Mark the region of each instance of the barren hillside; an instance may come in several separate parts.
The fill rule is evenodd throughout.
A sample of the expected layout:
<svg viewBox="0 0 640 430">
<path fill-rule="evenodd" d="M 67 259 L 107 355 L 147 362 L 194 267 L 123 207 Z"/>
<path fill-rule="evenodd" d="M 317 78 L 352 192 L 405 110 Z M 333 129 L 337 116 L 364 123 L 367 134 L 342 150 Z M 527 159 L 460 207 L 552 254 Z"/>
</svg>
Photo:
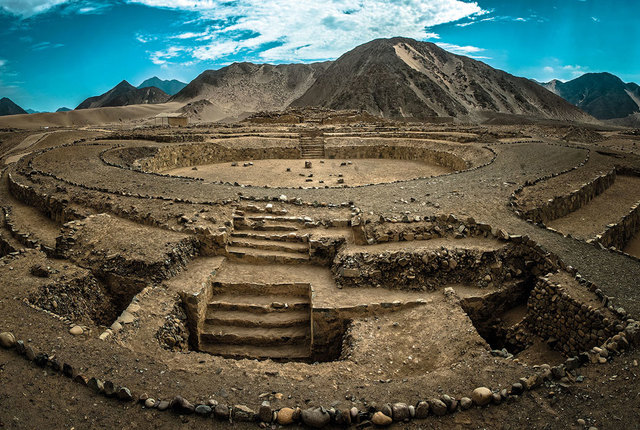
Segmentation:
<svg viewBox="0 0 640 430">
<path fill-rule="evenodd" d="M 421 42 L 406 38 L 377 39 L 360 46 L 340 57 L 323 73 L 303 96 L 293 102 L 291 106 L 319 106 L 337 109 L 361 109 L 387 117 L 408 117 L 423 118 L 435 116 L 472 117 L 483 111 L 529 115 L 547 118 L 584 121 L 593 121 L 591 117 L 562 99 L 527 79 L 516 77 L 470 58 L 452 54 L 431 43 Z"/>
</svg>

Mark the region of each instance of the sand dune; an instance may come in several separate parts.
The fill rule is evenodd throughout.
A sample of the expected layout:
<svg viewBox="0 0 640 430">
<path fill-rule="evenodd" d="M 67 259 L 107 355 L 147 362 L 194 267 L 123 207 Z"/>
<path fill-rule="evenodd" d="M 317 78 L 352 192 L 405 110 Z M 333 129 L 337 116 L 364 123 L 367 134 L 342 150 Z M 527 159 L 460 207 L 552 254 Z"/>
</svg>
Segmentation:
<svg viewBox="0 0 640 430">
<path fill-rule="evenodd" d="M 171 102 L 171 103 L 148 105 L 134 105 L 122 107 L 112 107 L 77 110 L 65 112 L 13 115 L 10 116 L 0 117 L 0 128 L 10 128 L 33 129 L 45 127 L 58 127 L 77 126 L 100 125 L 114 123 L 120 123 L 147 118 L 151 118 L 160 113 L 167 112 L 172 112 L 182 107 L 183 103 Z"/>
</svg>

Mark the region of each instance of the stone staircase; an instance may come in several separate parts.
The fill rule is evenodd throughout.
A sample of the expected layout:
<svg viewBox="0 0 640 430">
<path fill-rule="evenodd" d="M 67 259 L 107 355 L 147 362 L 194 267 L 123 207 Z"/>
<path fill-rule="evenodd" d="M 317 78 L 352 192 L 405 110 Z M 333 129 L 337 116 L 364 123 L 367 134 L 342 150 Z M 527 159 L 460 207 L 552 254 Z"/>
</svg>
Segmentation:
<svg viewBox="0 0 640 430">
<path fill-rule="evenodd" d="M 309 262 L 309 235 L 302 231 L 307 228 L 317 227 L 315 222 L 307 217 L 295 217 L 280 215 L 246 215 L 234 215 L 234 228 L 227 249 L 227 255 L 230 260 L 252 264 L 292 264 Z"/>
<path fill-rule="evenodd" d="M 325 148 L 324 139 L 322 135 L 317 136 L 309 135 L 301 135 L 300 140 L 301 158 L 306 159 L 318 159 L 325 158 Z"/>
<path fill-rule="evenodd" d="M 212 286 L 212 295 L 207 307 L 203 326 L 200 336 L 200 350 L 205 352 L 230 358 L 239 358 L 285 360 L 310 360 L 312 339 L 311 326 L 310 284 L 300 283 L 263 284 L 259 283 L 225 283 L 215 282 Z"/>
</svg>

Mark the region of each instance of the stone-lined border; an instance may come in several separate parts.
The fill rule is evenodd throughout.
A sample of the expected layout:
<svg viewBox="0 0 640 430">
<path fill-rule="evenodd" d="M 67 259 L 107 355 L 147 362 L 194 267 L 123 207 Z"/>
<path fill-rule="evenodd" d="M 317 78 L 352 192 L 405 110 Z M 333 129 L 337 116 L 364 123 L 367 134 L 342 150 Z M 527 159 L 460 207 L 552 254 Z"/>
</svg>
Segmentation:
<svg viewBox="0 0 640 430">
<path fill-rule="evenodd" d="M 294 190 L 331 189 L 358 188 L 367 187 L 378 185 L 407 183 L 413 181 L 430 179 L 444 177 L 461 173 L 474 171 L 488 166 L 495 161 L 497 154 L 493 149 L 484 144 L 481 148 L 489 151 L 492 155 L 491 159 L 485 163 L 474 167 L 434 176 L 427 176 L 393 181 L 376 183 L 370 183 L 358 185 L 352 185 L 342 184 L 342 185 L 303 187 L 305 186 L 291 187 L 273 186 L 265 185 L 261 186 L 242 184 L 237 182 L 219 181 L 211 181 L 207 183 L 217 185 L 232 186 L 240 188 L 251 189 L 271 189 Z M 201 178 L 197 178 L 186 176 L 164 174 L 162 173 L 144 170 L 132 167 L 120 165 L 116 163 L 110 162 L 104 159 L 103 154 L 117 147 L 105 149 L 105 151 L 99 155 L 101 160 L 104 164 L 114 167 L 134 171 L 139 173 L 156 175 L 163 177 L 186 179 L 200 181 L 205 181 Z M 178 146 L 185 146 L 192 145 L 192 143 L 185 143 Z M 304 160 L 304 158 L 290 159 L 293 160 Z M 259 136 L 247 136 L 250 137 L 261 137 Z M 447 152 L 445 151 L 433 151 L 436 152 Z M 121 145 L 116 148 L 121 148 Z"/>
<path fill-rule="evenodd" d="M 438 417 L 477 406 L 481 407 L 513 401 L 526 390 L 532 390 L 553 379 L 560 380 L 569 372 L 587 363 L 607 363 L 612 356 L 640 343 L 640 324 L 629 317 L 622 308 L 614 308 L 607 298 L 603 296 L 603 305 L 626 321 L 623 330 L 607 339 L 601 346 L 569 358 L 562 364 L 552 367 L 548 365 L 534 366 L 534 373 L 513 383 L 510 389 L 492 390 L 486 387 L 475 388 L 470 397 L 455 398 L 445 395 L 417 402 L 415 406 L 404 403 L 386 403 L 378 410 L 372 407 L 363 412 L 354 407 L 347 411 L 341 411 L 331 408 L 316 407 L 303 410 L 298 407 L 273 410 L 268 402 L 263 402 L 257 412 L 244 405 L 224 405 L 211 400 L 206 403 L 194 404 L 179 395 L 170 400 L 157 401 L 145 393 L 137 398 L 148 409 L 153 408 L 162 411 L 170 409 L 179 414 L 195 413 L 204 417 L 213 416 L 222 420 L 287 424 L 300 423 L 316 428 L 332 425 L 348 426 L 354 424 L 365 426 L 371 423 L 381 426 L 387 426 L 394 422 L 406 422 L 414 418 L 421 419 L 433 415 Z M 73 366 L 67 363 L 62 364 L 56 357 L 51 357 L 45 352 L 36 353 L 32 346 L 26 346 L 23 341 L 17 341 L 11 333 L 0 333 L 0 345 L 9 349 L 15 347 L 16 352 L 40 367 L 49 368 L 70 378 L 98 394 L 130 402 L 135 399 L 130 389 L 110 381 L 103 381 L 95 377 L 89 377 L 74 370 Z M 510 235 L 504 230 L 491 229 L 492 234 L 505 241 L 524 242 L 549 260 L 573 275 L 578 282 L 601 297 L 602 293 L 594 284 L 584 280 L 572 266 L 567 266 L 555 255 L 545 251 L 543 247 L 525 236 Z"/>
<path fill-rule="evenodd" d="M 145 393 L 136 397 L 143 409 L 171 410 L 178 414 L 194 414 L 207 418 L 214 417 L 223 421 L 275 423 L 283 425 L 301 423 L 314 428 L 320 428 L 330 425 L 347 427 L 354 424 L 363 429 L 372 423 L 378 426 L 387 426 L 395 422 L 408 422 L 413 419 L 422 419 L 432 416 L 439 417 L 477 407 L 484 407 L 513 402 L 526 391 L 531 391 L 553 380 L 563 380 L 568 373 L 588 363 L 607 363 L 615 354 L 619 354 L 640 342 L 640 323 L 628 319 L 625 329 L 606 340 L 601 346 L 567 359 L 563 363 L 553 367 L 548 365 L 534 366 L 532 374 L 518 379 L 509 389 L 495 390 L 485 387 L 477 387 L 469 396 L 458 399 L 445 395 L 418 401 L 415 405 L 400 402 L 383 404 L 380 408 L 371 407 L 363 411 L 355 407 L 343 411 L 333 408 L 316 407 L 304 409 L 297 407 L 284 407 L 274 411 L 268 401 L 262 402 L 257 412 L 244 405 L 225 405 L 211 399 L 204 403 L 192 403 L 181 396 L 176 396 L 171 400 L 157 400 Z M 6 349 L 13 349 L 20 356 L 42 368 L 46 368 L 64 376 L 100 395 L 126 402 L 133 402 L 136 398 L 129 388 L 83 374 L 71 365 L 45 352 L 38 352 L 31 346 L 17 339 L 11 332 L 2 332 L 0 336 L 0 346 Z"/>
<path fill-rule="evenodd" d="M 551 143 L 546 143 L 547 145 L 554 146 L 574 148 L 585 150 L 587 151 L 586 157 L 578 164 L 562 171 L 549 174 L 542 176 L 532 181 L 527 181 L 513 191 L 509 199 L 509 205 L 518 217 L 522 218 L 530 222 L 525 216 L 525 213 L 518 207 L 517 200 L 518 195 L 523 192 L 524 188 L 535 185 L 540 182 L 565 174 L 578 169 L 584 166 L 590 160 L 591 152 L 590 148 L 577 145 L 573 146 L 569 145 L 563 145 Z"/>
</svg>

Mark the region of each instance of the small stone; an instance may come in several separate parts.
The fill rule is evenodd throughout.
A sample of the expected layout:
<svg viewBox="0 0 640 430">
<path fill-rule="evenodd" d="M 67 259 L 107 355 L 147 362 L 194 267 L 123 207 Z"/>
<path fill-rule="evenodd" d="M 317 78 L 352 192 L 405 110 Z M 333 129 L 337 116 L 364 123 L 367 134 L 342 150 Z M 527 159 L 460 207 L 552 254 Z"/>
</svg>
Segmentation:
<svg viewBox="0 0 640 430">
<path fill-rule="evenodd" d="M 49 359 L 48 355 L 45 353 L 40 353 L 35 356 L 34 360 L 34 363 L 40 367 L 46 367 L 47 363 L 48 363 Z"/>
<path fill-rule="evenodd" d="M 428 401 L 430 408 L 434 415 L 438 416 L 442 416 L 446 415 L 448 409 L 447 406 L 442 400 L 433 398 Z"/>
<path fill-rule="evenodd" d="M 94 377 L 90 378 L 87 385 L 92 390 L 96 393 L 100 393 L 104 391 L 104 383 L 100 380 Z"/>
<path fill-rule="evenodd" d="M 83 330 L 80 326 L 76 325 L 74 325 L 69 331 L 69 333 L 75 336 L 81 335 L 83 334 Z"/>
<path fill-rule="evenodd" d="M 236 421 L 245 422 L 251 422 L 255 420 L 256 415 L 254 411 L 248 407 L 244 405 L 234 405 L 233 410 L 233 416 Z"/>
<path fill-rule="evenodd" d="M 466 410 L 470 409 L 473 405 L 473 402 L 470 398 L 466 397 L 462 397 L 460 400 L 460 406 L 462 410 Z"/>
<path fill-rule="evenodd" d="M 377 425 L 382 427 L 391 425 L 392 421 L 393 422 L 392 418 L 379 411 L 373 415 L 372 420 L 373 424 Z"/>
<path fill-rule="evenodd" d="M 586 421 L 583 419 L 578 419 L 577 422 L 577 424 L 581 426 L 585 426 L 586 425 Z"/>
<path fill-rule="evenodd" d="M 473 390 L 472 395 L 472 399 L 474 403 L 479 406 L 485 406 L 491 402 L 492 398 L 492 393 L 490 389 L 485 387 L 480 387 Z"/>
<path fill-rule="evenodd" d="M 223 419 L 228 419 L 230 415 L 230 411 L 227 405 L 222 404 L 218 404 L 214 409 L 214 414 L 216 418 Z"/>
<path fill-rule="evenodd" d="M 270 402 L 268 401 L 263 401 L 260 407 L 258 415 L 261 422 L 269 423 L 272 421 L 273 415 Z"/>
<path fill-rule="evenodd" d="M 170 403 L 171 409 L 177 413 L 182 414 L 186 414 L 193 413 L 195 409 L 194 405 L 187 400 L 180 396 L 176 396 Z"/>
<path fill-rule="evenodd" d="M 104 391 L 106 396 L 110 397 L 115 395 L 117 391 L 117 389 L 113 382 L 109 381 L 105 381 L 104 384 Z"/>
<path fill-rule="evenodd" d="M 195 407 L 195 413 L 202 416 L 209 416 L 212 412 L 212 408 L 207 405 L 201 404 Z"/>
<path fill-rule="evenodd" d="M 283 425 L 288 425 L 293 423 L 293 421 L 294 409 L 285 407 L 281 409 L 277 412 L 277 416 L 276 420 L 278 424 Z"/>
<path fill-rule="evenodd" d="M 524 389 L 524 388 L 522 384 L 523 383 L 517 382 L 513 384 L 512 383 L 511 392 L 511 393 L 515 395 L 519 395 L 523 393 Z"/>
<path fill-rule="evenodd" d="M 118 398 L 123 401 L 131 401 L 133 400 L 133 396 L 130 390 L 126 387 L 121 387 L 118 391 Z"/>
<path fill-rule="evenodd" d="M 403 403 L 395 403 L 392 407 L 392 415 L 393 420 L 398 422 L 410 419 L 409 409 L 407 404 Z"/>
<path fill-rule="evenodd" d="M 16 346 L 16 341 L 15 337 L 12 333 L 8 332 L 3 332 L 1 333 L 0 334 L 0 345 L 4 348 L 8 349 L 12 348 Z"/>
<path fill-rule="evenodd" d="M 26 346 L 25 349 L 25 355 L 28 360 L 32 361 L 35 359 L 36 355 L 35 351 L 34 350 L 31 346 Z"/>
<path fill-rule="evenodd" d="M 421 401 L 416 405 L 415 410 L 415 418 L 421 419 L 426 418 L 429 414 L 429 407 L 430 409 L 429 403 L 424 401 Z"/>
<path fill-rule="evenodd" d="M 156 401 L 152 398 L 147 398 L 144 402 L 144 406 L 149 409 L 154 407 L 156 405 Z"/>
<path fill-rule="evenodd" d="M 161 401 L 160 400 L 157 404 L 157 409 L 160 411 L 164 411 L 168 409 L 170 405 L 170 402 L 165 400 Z"/>
<path fill-rule="evenodd" d="M 301 416 L 302 420 L 304 424 L 310 427 L 317 428 L 321 428 L 325 426 L 330 422 L 331 418 L 330 414 L 323 408 L 319 407 L 316 407 L 303 410 Z"/>
</svg>

